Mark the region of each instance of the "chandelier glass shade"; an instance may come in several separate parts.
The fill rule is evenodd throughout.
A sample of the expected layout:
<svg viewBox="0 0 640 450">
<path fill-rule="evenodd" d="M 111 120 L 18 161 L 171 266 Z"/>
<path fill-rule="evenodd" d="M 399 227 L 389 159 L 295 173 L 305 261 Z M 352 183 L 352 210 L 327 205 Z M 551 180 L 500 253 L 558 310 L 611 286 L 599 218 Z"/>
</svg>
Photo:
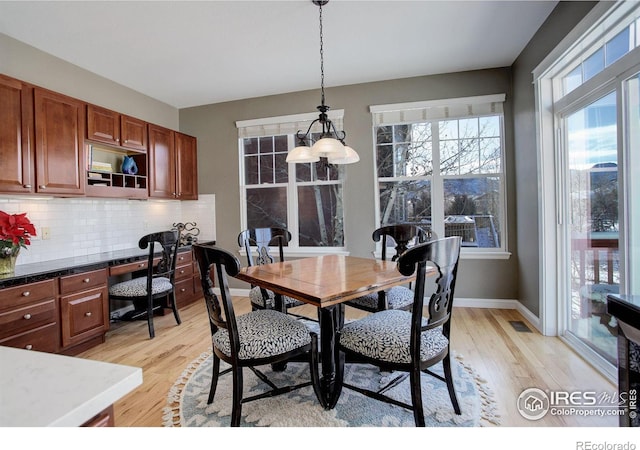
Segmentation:
<svg viewBox="0 0 640 450">
<path fill-rule="evenodd" d="M 320 41 L 321 83 L 321 104 L 317 108 L 320 112 L 319 117 L 312 122 L 304 135 L 300 130 L 296 135 L 298 142 L 298 146 L 293 149 L 287 156 L 286 163 L 311 163 L 320 161 L 320 158 L 326 158 L 330 164 L 347 164 L 354 163 L 359 161 L 359 156 L 355 150 L 345 144 L 346 132 L 336 130 L 333 122 L 328 118 L 327 111 L 331 108 L 325 104 L 324 81 L 324 62 L 322 16 L 322 6 L 329 2 L 326 0 L 311 0 L 319 7 Z M 319 139 L 310 147 L 306 144 L 311 141 L 311 129 L 318 122 L 322 127 L 322 132 Z"/>
</svg>

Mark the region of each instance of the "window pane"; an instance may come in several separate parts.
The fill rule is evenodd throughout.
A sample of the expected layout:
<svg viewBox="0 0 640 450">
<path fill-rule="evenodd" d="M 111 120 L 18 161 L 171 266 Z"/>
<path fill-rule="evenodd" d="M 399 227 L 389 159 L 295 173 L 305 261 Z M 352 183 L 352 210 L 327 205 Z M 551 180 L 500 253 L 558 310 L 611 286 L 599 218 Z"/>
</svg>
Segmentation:
<svg viewBox="0 0 640 450">
<path fill-rule="evenodd" d="M 376 128 L 376 134 L 377 138 L 376 139 L 379 144 L 390 143 L 392 142 L 392 126 L 382 126 Z"/>
<path fill-rule="evenodd" d="M 479 177 L 473 178 L 445 179 L 444 184 L 445 236 L 460 236 L 464 239 L 461 245 L 469 247 L 494 248 L 501 246 L 500 227 L 499 218 L 501 217 L 500 210 L 500 177 Z"/>
<path fill-rule="evenodd" d="M 273 137 L 269 136 L 267 137 L 261 137 L 259 141 L 259 152 L 262 154 L 273 153 Z"/>
<path fill-rule="evenodd" d="M 247 138 L 243 140 L 243 144 L 244 150 L 245 155 L 253 154 L 257 154 L 258 152 L 258 139 L 256 138 Z"/>
<path fill-rule="evenodd" d="M 584 82 L 602 71 L 604 68 L 604 50 L 605 49 L 601 48 L 583 62 L 584 76 Z"/>
<path fill-rule="evenodd" d="M 244 168 L 245 172 L 245 184 L 249 185 L 254 184 L 259 184 L 258 171 L 258 156 L 249 156 L 244 158 L 245 166 Z"/>
<path fill-rule="evenodd" d="M 627 53 L 634 47 L 630 39 L 630 28 L 626 27 L 623 31 L 607 42 L 605 47 L 606 55 L 606 66 L 609 66 Z"/>
<path fill-rule="evenodd" d="M 296 181 L 301 182 L 306 182 L 311 181 L 311 171 L 312 163 L 297 163 L 295 165 Z"/>
<path fill-rule="evenodd" d="M 458 174 L 460 169 L 459 154 L 458 141 L 453 141 L 450 140 L 446 141 L 441 141 L 440 166 L 441 173 L 445 175 Z"/>
<path fill-rule="evenodd" d="M 377 165 L 378 177 L 393 177 L 393 170 L 394 166 L 393 161 L 393 145 L 377 145 Z"/>
<path fill-rule="evenodd" d="M 489 116 L 487 117 L 481 117 L 479 120 L 479 137 L 497 137 L 501 136 L 500 127 L 500 116 Z"/>
<path fill-rule="evenodd" d="M 582 84 L 582 65 L 579 65 L 575 68 L 568 74 L 563 78 L 564 92 L 566 94 L 570 92 Z"/>
<path fill-rule="evenodd" d="M 461 139 L 459 147 L 460 151 L 459 158 L 459 173 L 462 174 L 479 173 L 480 162 L 479 141 L 476 139 Z"/>
<path fill-rule="evenodd" d="M 260 167 L 260 184 L 269 183 L 274 183 L 274 173 L 273 154 L 268 154 L 266 155 L 262 155 L 259 157 Z"/>
<path fill-rule="evenodd" d="M 283 153 L 279 153 L 275 154 L 275 183 L 288 183 L 288 163 L 286 162 L 287 152 Z"/>
<path fill-rule="evenodd" d="M 268 188 L 255 188 L 246 190 L 247 200 L 247 228 L 270 227 L 282 227 L 287 228 L 287 202 L 286 187 L 270 187 Z"/>
<path fill-rule="evenodd" d="M 439 134 L 440 140 L 454 139 L 458 139 L 458 121 L 455 120 L 451 121 L 443 121 L 439 122 Z"/>
<path fill-rule="evenodd" d="M 318 247 L 332 246 L 339 247 L 344 246 L 343 220 L 342 187 L 340 184 L 304 186 L 298 187 L 299 246 Z"/>
<path fill-rule="evenodd" d="M 287 153 L 288 151 L 288 138 L 285 134 L 280 136 L 275 136 L 274 139 L 274 144 L 275 152 L 282 153 Z"/>
<path fill-rule="evenodd" d="M 501 173 L 501 141 L 499 137 L 495 138 L 480 139 L 479 143 L 480 153 L 480 162 L 479 173 Z"/>
<path fill-rule="evenodd" d="M 413 181 L 391 182 L 379 182 L 380 208 L 381 225 L 410 222 L 422 225 L 429 229 L 431 228 L 431 180 L 417 180 Z"/>
</svg>

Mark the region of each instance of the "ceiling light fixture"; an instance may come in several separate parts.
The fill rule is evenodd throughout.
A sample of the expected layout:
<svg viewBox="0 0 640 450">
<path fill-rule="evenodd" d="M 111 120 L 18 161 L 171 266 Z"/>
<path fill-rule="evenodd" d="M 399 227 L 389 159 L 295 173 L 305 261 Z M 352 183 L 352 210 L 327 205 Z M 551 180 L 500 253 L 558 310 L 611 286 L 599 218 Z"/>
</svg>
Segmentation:
<svg viewBox="0 0 640 450">
<path fill-rule="evenodd" d="M 323 23 L 322 22 L 322 7 L 327 4 L 329 0 L 311 0 L 315 5 L 319 6 L 320 52 L 321 84 L 321 105 L 317 107 L 320 112 L 319 118 L 314 120 L 304 134 L 300 131 L 297 132 L 298 146 L 289 153 L 286 159 L 287 163 L 303 163 L 318 162 L 321 157 L 327 158 L 329 164 L 348 164 L 358 162 L 360 158 L 357 152 L 353 149 L 345 144 L 345 139 L 346 135 L 345 131 L 337 131 L 334 124 L 328 117 L 327 113 L 330 107 L 325 104 L 324 81 Z M 306 145 L 310 140 L 310 132 L 315 123 L 320 123 L 322 127 L 322 132 L 320 137 L 311 148 Z"/>
</svg>

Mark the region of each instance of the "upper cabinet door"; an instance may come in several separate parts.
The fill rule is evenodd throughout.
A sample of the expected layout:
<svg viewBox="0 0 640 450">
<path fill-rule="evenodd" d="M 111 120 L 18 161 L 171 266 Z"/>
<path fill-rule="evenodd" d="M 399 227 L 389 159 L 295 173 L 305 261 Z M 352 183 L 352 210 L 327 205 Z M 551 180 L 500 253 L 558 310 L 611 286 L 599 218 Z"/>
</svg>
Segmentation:
<svg viewBox="0 0 640 450">
<path fill-rule="evenodd" d="M 150 124 L 149 127 L 149 149 L 148 153 L 149 167 L 149 197 L 171 199 L 176 199 L 175 155 L 174 138 L 174 131 L 165 128 Z"/>
<path fill-rule="evenodd" d="M 176 183 L 179 200 L 198 200 L 197 166 L 197 141 L 195 137 L 176 132 L 175 134 L 176 156 Z"/>
<path fill-rule="evenodd" d="M 35 193 L 33 142 L 33 88 L 15 79 L 0 75 L 0 192 L 15 193 Z"/>
<path fill-rule="evenodd" d="M 120 115 L 113 111 L 93 105 L 87 105 L 87 138 L 91 140 L 102 142 L 114 145 L 120 145 Z"/>
<path fill-rule="evenodd" d="M 121 145 L 124 147 L 143 151 L 147 151 L 148 139 L 146 122 L 136 118 L 124 115 L 121 115 L 120 121 L 121 127 Z"/>
<path fill-rule="evenodd" d="M 84 194 L 84 174 L 85 158 L 82 150 L 82 138 L 84 134 L 84 103 L 76 99 L 35 87 L 34 92 L 35 118 L 35 143 L 37 192 L 47 194 Z"/>
</svg>

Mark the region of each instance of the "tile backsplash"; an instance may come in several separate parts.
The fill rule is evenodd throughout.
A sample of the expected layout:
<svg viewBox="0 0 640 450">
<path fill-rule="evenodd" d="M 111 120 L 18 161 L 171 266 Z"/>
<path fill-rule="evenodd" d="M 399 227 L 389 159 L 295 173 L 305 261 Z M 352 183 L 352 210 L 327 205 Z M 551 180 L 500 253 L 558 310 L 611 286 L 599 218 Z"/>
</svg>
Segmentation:
<svg viewBox="0 0 640 450">
<path fill-rule="evenodd" d="M 198 201 L 173 201 L 71 198 L 32 199 L 17 197 L 0 197 L 0 210 L 10 214 L 27 212 L 27 216 L 36 227 L 37 236 L 33 239 L 31 245 L 21 251 L 17 261 L 18 265 L 131 248 L 136 248 L 140 237 L 151 232 L 171 229 L 175 222 L 196 222 L 200 232 L 198 239 L 202 241 L 215 239 L 215 194 L 204 195 L 200 194 Z M 42 227 L 49 228 L 49 239 L 43 239 Z"/>
</svg>

